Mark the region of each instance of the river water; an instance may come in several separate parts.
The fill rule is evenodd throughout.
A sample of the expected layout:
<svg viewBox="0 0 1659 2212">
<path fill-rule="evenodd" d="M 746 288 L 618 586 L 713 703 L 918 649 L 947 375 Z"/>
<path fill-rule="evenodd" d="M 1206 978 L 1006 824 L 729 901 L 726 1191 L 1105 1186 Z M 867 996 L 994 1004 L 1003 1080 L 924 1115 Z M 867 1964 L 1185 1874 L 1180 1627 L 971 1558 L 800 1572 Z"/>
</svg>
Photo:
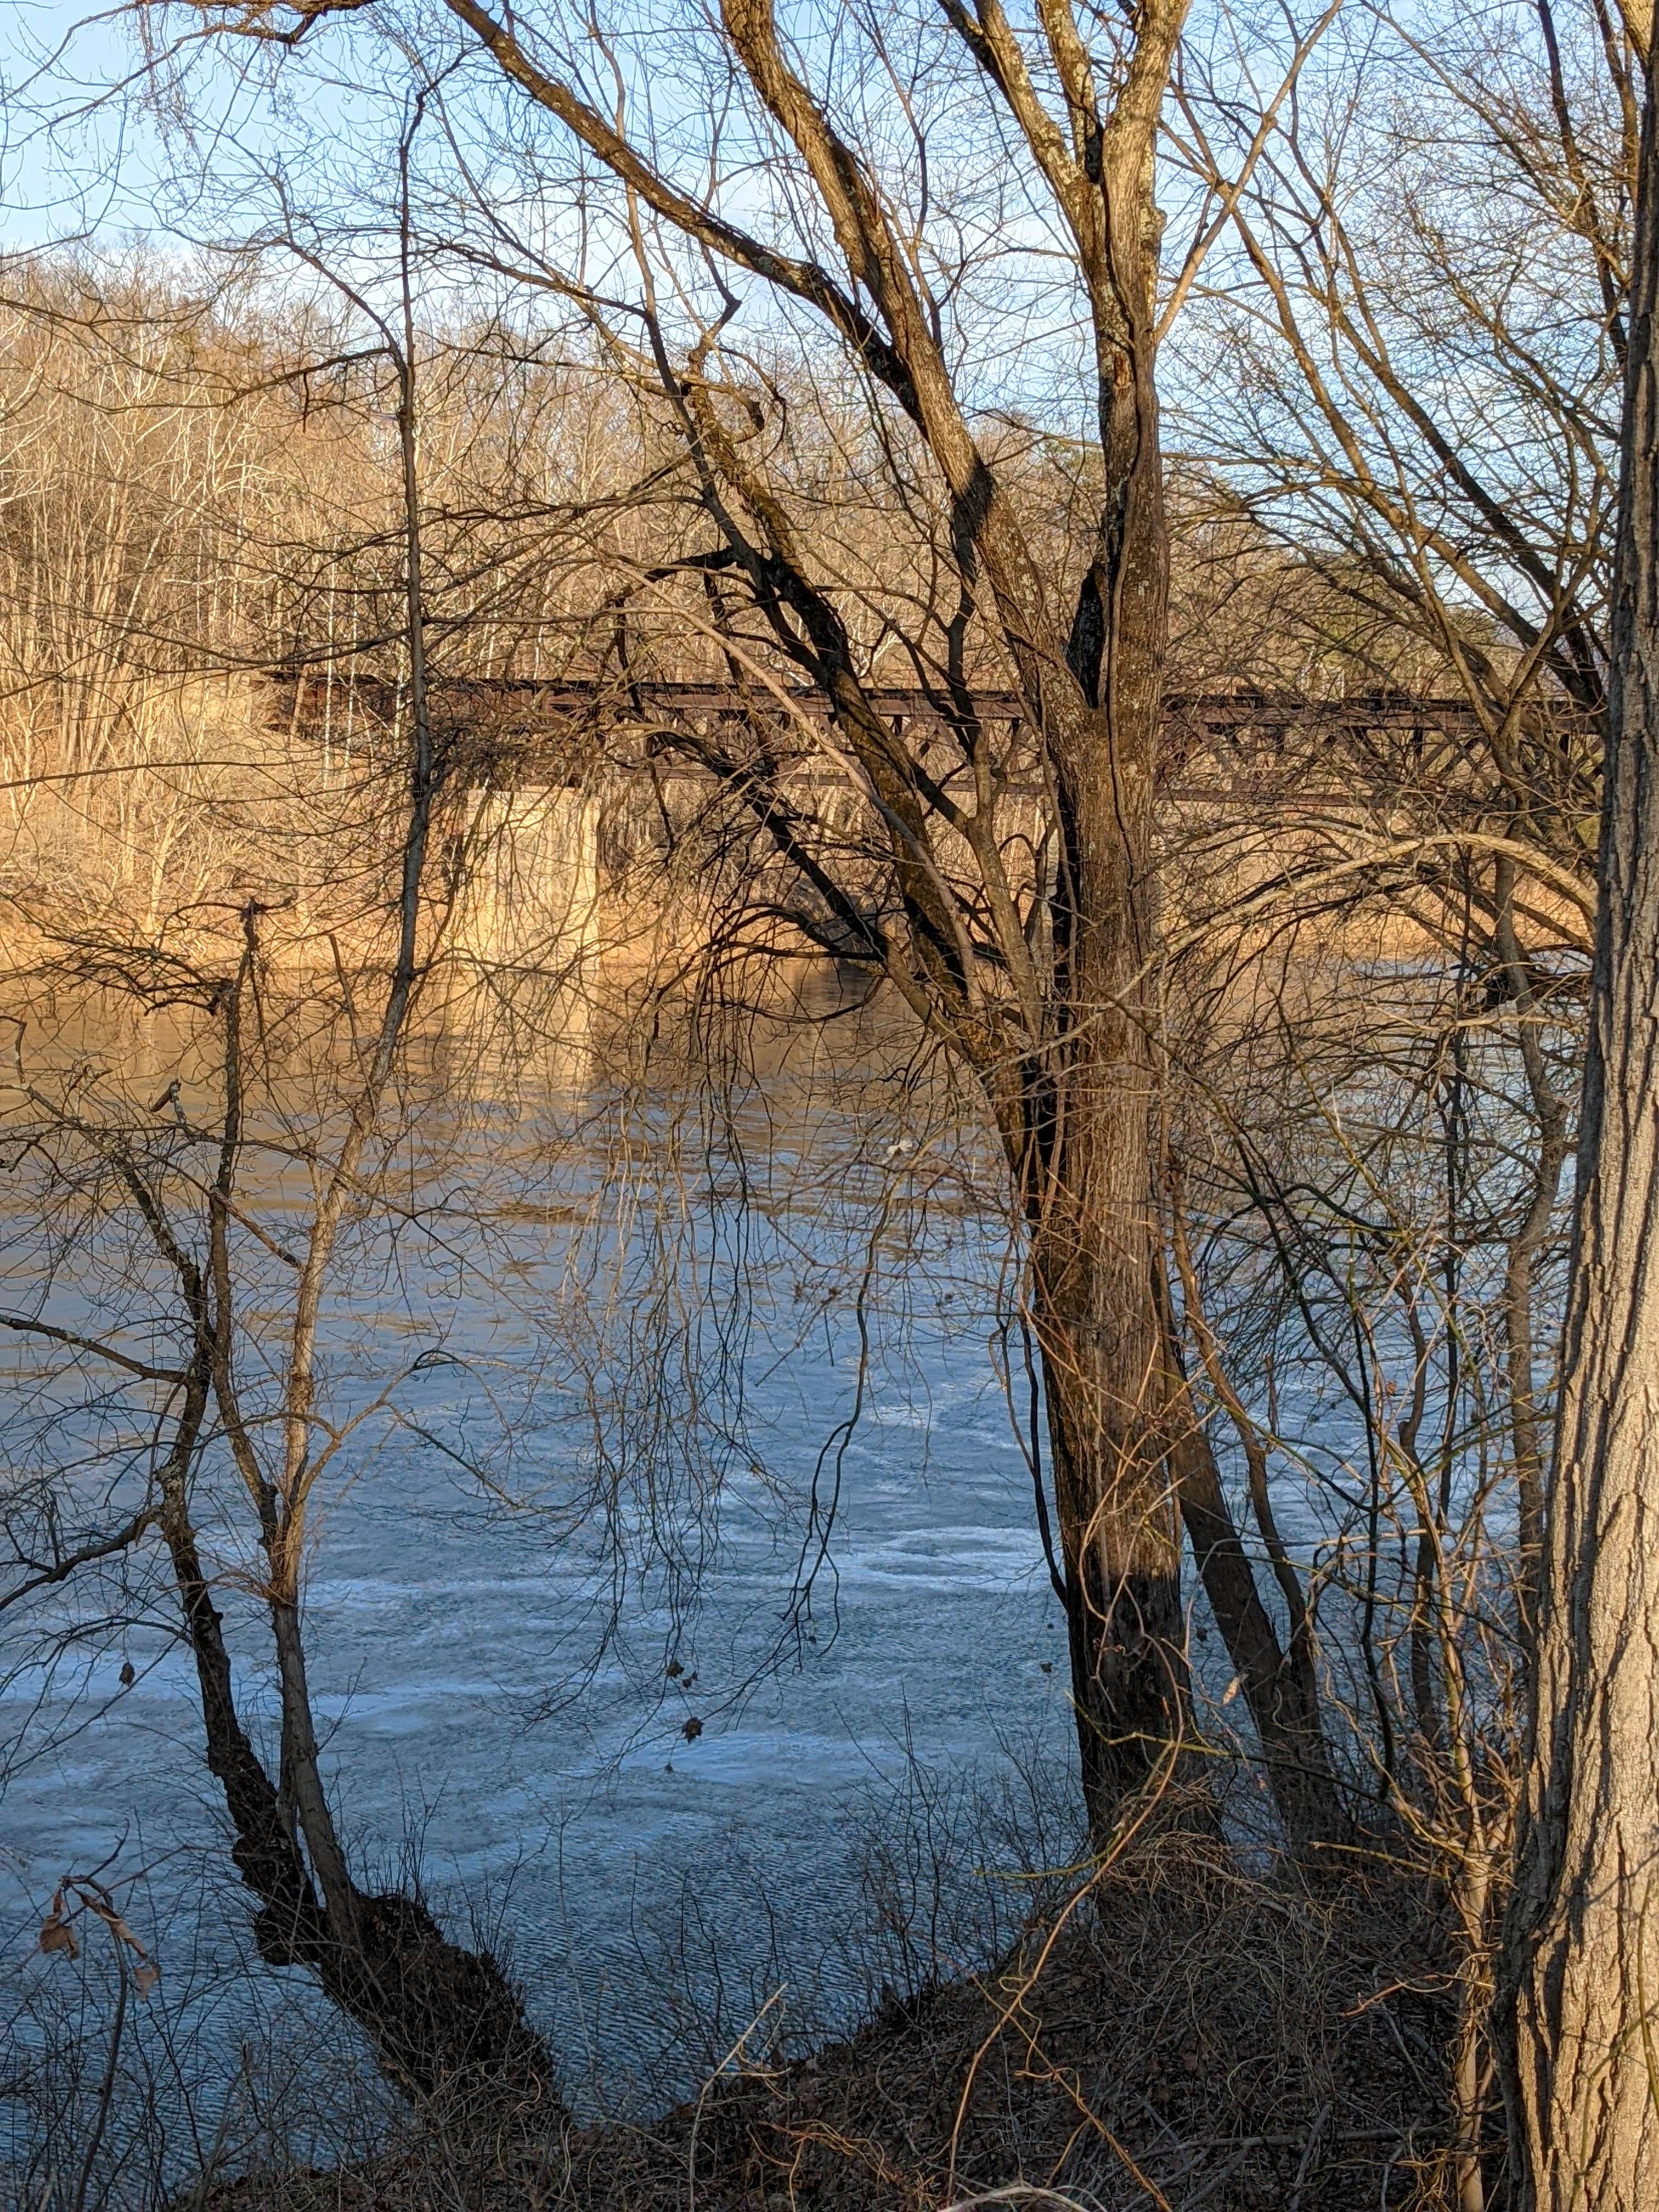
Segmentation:
<svg viewBox="0 0 1659 2212">
<path fill-rule="evenodd" d="M 623 1066 L 585 1030 L 519 1056 L 511 1079 L 439 1029 L 428 1037 L 396 1156 L 349 1237 L 323 1324 L 323 1413 L 343 1436 L 321 1484 L 308 1547 L 305 1615 L 313 1683 L 341 1822 L 361 1867 L 396 1875 L 413 1864 L 446 1917 L 481 1922 L 512 1960 L 583 2100 L 627 2108 L 687 2087 L 773 1993 L 802 2033 L 848 2019 L 888 1983 L 969 1964 L 1008 1905 L 987 1863 L 1066 1853 L 1070 1784 L 1062 1626 L 1034 1532 L 1030 1475 L 994 1358 L 1006 1239 L 994 1180 L 933 1082 L 822 1003 L 769 1030 L 741 1080 L 712 1091 Z M 101 1866 L 163 1976 L 152 2008 L 170 2019 L 199 2128 L 225 2103 L 227 2056 L 246 2046 L 273 2100 L 283 2051 L 320 2031 L 302 1976 L 246 1972 L 247 1919 L 201 1754 L 192 1669 L 173 1637 L 165 1579 L 149 1554 L 21 1607 L 7 1620 L 0 1876 L 8 2009 L 22 2033 L 63 2005 L 76 1970 L 33 1943 L 58 1881 Z M 61 1182 L 15 1176 L 5 1304 L 155 1358 L 177 1337 L 166 1272 L 104 1182 L 68 1194 Z M 142 1481 L 155 1395 L 24 1338 L 7 1344 L 12 1492 L 50 1470 L 70 1528 L 102 1526 Z M 176 1075 L 175 1118 L 212 1120 L 211 1068 L 176 1014 L 106 1036 L 85 1006 L 60 1018 L 21 1078 L 32 1097 L 75 1096 L 82 1121 L 137 1122 Z M 250 1402 L 268 1407 L 291 1277 L 274 1256 L 304 1214 L 309 1175 L 294 1154 L 319 1094 L 285 1073 L 260 1127 L 289 1156 L 250 1166 L 239 1253 Z M 215 1448 L 198 1492 L 250 1712 L 271 1712 L 259 1620 L 237 1583 L 254 1565 L 247 1516 Z M 280 2124 L 327 2144 L 344 2124 L 313 2086 Z"/>
<path fill-rule="evenodd" d="M 1078 1843 L 1063 1626 L 1035 1532 L 1024 1364 L 1013 1331 L 1002 1176 L 981 1128 L 896 1024 L 826 984 L 691 1051 L 693 1013 L 549 1002 L 429 1018 L 347 1222 L 321 1317 L 318 1434 L 328 1455 L 308 1528 L 307 1646 L 334 1806 L 362 1878 L 419 1881 L 459 1936 L 477 1927 L 520 1976 L 580 2109 L 642 2112 L 692 2089 L 762 2014 L 750 2043 L 830 2032 L 924 1979 L 969 1966 L 1001 1940 Z M 125 2033 L 119 2074 L 132 2150 L 188 2172 L 216 2140 L 224 2159 L 339 2157 L 384 2122 L 384 2093 L 304 1976 L 251 1960 L 249 1900 L 234 1883 L 162 1559 L 143 1545 L 0 1614 L 0 2013 L 29 2077 L 0 2084 L 14 2172 L 38 2152 L 42 2082 L 78 2126 L 106 2049 L 111 1947 L 43 1957 L 36 1934 L 64 1876 L 100 1869 L 161 1976 Z M 167 1004 L 143 1017 L 86 999 L 27 1008 L 4 1089 L 0 1305 L 158 1367 L 180 1358 L 178 1288 L 118 1164 L 134 1162 L 194 1249 L 221 1106 L 213 1018 Z M 319 1140 L 337 1139 L 343 1044 L 337 994 L 322 988 L 255 1009 L 246 1155 L 233 1236 L 244 1412 L 267 1451 Z M 167 1391 L 99 1354 L 5 1331 L 8 1587 L 52 1542 L 79 1542 L 135 1508 L 166 1432 Z M 1365 1510 L 1352 1406 L 1293 1342 L 1276 1370 L 1276 1510 L 1293 1554 L 1333 1560 Z M 194 1505 L 236 1661 L 238 1698 L 270 1754 L 273 1705 L 251 1516 L 221 1438 L 208 1441 Z M 1234 1722 L 1225 1659 L 1194 1593 L 1194 1670 L 1217 1741 Z M 1350 1708 L 1365 1710 L 1337 1595 L 1323 1620 Z M 1374 1360 L 1415 1357 L 1384 1310 L 1370 1340 Z M 1413 1556 L 1396 1528 L 1388 1571 L 1407 1589 Z"/>
</svg>

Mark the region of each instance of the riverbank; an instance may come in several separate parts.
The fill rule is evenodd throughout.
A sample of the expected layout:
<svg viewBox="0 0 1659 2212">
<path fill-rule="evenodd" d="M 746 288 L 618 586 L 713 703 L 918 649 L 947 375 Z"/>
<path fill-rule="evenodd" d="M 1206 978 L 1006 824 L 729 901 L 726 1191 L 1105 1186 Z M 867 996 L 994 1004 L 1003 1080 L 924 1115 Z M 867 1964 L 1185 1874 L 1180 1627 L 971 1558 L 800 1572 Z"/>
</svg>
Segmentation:
<svg viewBox="0 0 1659 2212">
<path fill-rule="evenodd" d="M 507 2212 L 933 2212 L 971 2202 L 1244 2212 L 1352 2212 L 1359 2205 L 1428 2210 L 1451 2203 L 1443 2072 L 1453 2008 L 1433 1905 L 1382 1873 L 1349 1872 L 1338 1882 L 1283 1871 L 1269 1881 L 1249 1874 L 1218 1848 L 1166 1834 L 1074 1888 L 1072 1901 L 981 1978 L 886 1996 L 879 2013 L 853 2037 L 787 2063 L 768 2063 L 768 2021 L 761 2018 L 701 2093 L 650 2125 L 606 2125 L 481 2149 L 453 2128 L 429 2127 L 396 2153 L 344 2171 L 248 2176 L 179 2199 L 194 2212 L 409 2212 L 441 2202 Z"/>
</svg>

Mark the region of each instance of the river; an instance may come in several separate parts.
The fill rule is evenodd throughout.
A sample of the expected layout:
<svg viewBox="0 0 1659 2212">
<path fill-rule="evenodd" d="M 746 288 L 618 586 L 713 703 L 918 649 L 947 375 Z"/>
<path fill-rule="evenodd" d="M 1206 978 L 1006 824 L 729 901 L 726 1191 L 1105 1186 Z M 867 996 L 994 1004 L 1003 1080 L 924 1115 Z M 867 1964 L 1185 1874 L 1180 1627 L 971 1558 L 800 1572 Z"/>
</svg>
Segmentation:
<svg viewBox="0 0 1659 2212">
<path fill-rule="evenodd" d="M 1006 1241 L 994 1176 L 940 1092 L 875 1030 L 821 998 L 766 1030 L 740 1079 L 714 1091 L 659 1077 L 580 1024 L 503 1064 L 439 1024 L 423 1039 L 394 1152 L 351 1231 L 324 1319 L 324 1413 L 341 1432 L 312 1525 L 304 1603 L 312 1678 L 337 1810 L 362 1869 L 419 1875 L 447 1920 L 483 1923 L 523 1980 L 583 2106 L 634 2110 L 690 2087 L 769 1997 L 799 2035 L 846 2021 L 890 1984 L 971 1964 L 1019 1896 L 986 1875 L 1069 1850 L 1070 1744 L 1062 1625 L 1034 1531 L 1030 1476 L 993 1358 Z M 375 2105 L 357 2067 L 333 2104 L 310 2069 L 301 2108 L 278 2094 L 286 2065 L 325 2026 L 302 1977 L 248 1966 L 247 1918 L 203 1759 L 192 1668 L 173 1637 L 165 1577 L 145 1565 L 52 1593 L 7 1619 L 0 1870 L 8 2014 L 32 2034 L 64 2003 L 79 1969 L 33 1950 L 39 1923 L 62 1876 L 100 1867 L 161 1971 L 150 2027 L 209 2133 L 254 2075 L 297 2152 L 337 2148 Z M 167 1281 L 129 1217 L 101 1188 L 67 1222 L 24 1164 L 8 1220 L 7 1304 L 80 1333 L 166 1343 Z M 140 1482 L 154 1401 L 23 1338 L 7 1344 L 13 1492 L 47 1468 L 89 1526 Z M 213 1073 L 176 1012 L 101 1027 L 97 1005 L 72 1007 L 18 1055 L 26 1088 L 121 1121 L 182 1072 L 174 1115 L 206 1125 Z M 264 1103 L 274 1164 L 251 1168 L 239 1254 L 250 1391 L 280 1340 L 290 1278 L 270 1252 L 293 1236 L 309 1195 L 297 1138 L 315 1124 L 316 1088 L 286 1069 Z M 257 1619 L 236 1580 L 254 1565 L 246 1520 L 220 1468 L 204 1511 L 249 1711 L 271 1711 Z"/>
</svg>

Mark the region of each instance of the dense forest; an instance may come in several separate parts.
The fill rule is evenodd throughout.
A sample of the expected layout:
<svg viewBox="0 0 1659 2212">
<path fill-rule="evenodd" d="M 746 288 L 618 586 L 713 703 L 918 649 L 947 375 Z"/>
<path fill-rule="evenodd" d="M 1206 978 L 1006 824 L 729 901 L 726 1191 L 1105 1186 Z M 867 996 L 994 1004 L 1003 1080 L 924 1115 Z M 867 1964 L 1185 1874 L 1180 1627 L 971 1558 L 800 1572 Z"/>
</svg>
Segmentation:
<svg viewBox="0 0 1659 2212">
<path fill-rule="evenodd" d="M 1633 0 L 1259 8 L 1218 0 L 828 6 L 150 0 L 19 16 L 0 63 L 0 1237 L 5 1395 L 0 1554 L 0 2160 L 14 2201 L 47 2212 L 108 2207 L 1262 2208 L 1633 2212 L 1659 2201 L 1650 1886 L 1659 1861 L 1659 1552 L 1648 1540 L 1659 1338 L 1644 1262 L 1659 1182 L 1659 849 L 1649 834 L 1659 732 L 1659 182 L 1649 13 Z"/>
</svg>

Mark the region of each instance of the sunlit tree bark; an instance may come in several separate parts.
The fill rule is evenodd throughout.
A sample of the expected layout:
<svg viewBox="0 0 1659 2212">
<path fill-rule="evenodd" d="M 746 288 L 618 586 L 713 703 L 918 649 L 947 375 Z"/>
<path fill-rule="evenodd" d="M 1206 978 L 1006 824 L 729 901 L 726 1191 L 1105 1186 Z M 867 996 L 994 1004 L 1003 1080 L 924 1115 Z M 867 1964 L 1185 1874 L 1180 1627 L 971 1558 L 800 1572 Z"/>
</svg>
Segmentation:
<svg viewBox="0 0 1659 2212">
<path fill-rule="evenodd" d="M 1521 2203 L 1531 2212 L 1638 2212 L 1659 2195 L 1659 2069 L 1656 2069 L 1654 1917 L 1659 1870 L 1659 1290 L 1651 1263 L 1659 1203 L 1659 1073 L 1654 1060 L 1659 995 L 1659 393 L 1653 322 L 1659 293 L 1659 163 L 1650 54 L 1647 64 L 1626 392 L 1609 720 L 1601 852 L 1601 894 L 1581 1142 L 1576 1239 L 1555 1462 L 1546 1513 L 1532 1745 L 1516 1891 L 1507 1936 L 1512 2137 Z M 1647 21 L 1629 27 L 1646 52 Z"/>
</svg>

